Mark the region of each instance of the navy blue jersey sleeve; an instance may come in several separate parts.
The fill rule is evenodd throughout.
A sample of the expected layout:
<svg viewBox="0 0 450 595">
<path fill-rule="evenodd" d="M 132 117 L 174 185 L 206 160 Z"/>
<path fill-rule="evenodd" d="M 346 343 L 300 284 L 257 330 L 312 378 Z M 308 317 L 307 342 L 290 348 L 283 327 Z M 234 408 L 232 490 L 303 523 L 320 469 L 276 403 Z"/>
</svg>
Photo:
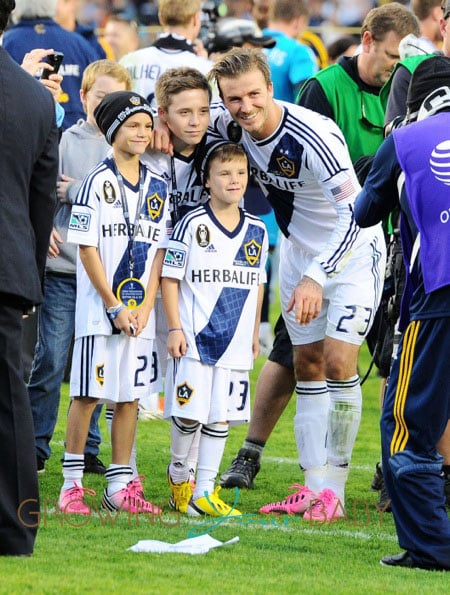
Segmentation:
<svg viewBox="0 0 450 595">
<path fill-rule="evenodd" d="M 367 178 L 361 191 L 358 195 L 355 202 L 354 213 L 357 224 L 361 227 L 370 227 L 386 218 L 389 214 L 399 203 L 398 181 L 402 171 L 397 158 L 393 137 L 391 134 L 381 145 L 376 154 L 371 168 Z"/>
</svg>

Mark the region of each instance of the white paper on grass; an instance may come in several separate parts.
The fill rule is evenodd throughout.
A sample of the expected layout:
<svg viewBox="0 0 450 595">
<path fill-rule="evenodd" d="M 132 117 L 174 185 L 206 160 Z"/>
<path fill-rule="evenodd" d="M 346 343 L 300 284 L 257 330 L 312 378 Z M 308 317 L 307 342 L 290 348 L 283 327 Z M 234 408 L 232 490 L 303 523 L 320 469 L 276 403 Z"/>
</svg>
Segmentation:
<svg viewBox="0 0 450 595">
<path fill-rule="evenodd" d="M 204 534 L 193 538 L 189 538 L 174 544 L 156 540 L 141 540 L 136 544 L 128 549 L 128 551 L 150 553 L 182 553 L 194 555 L 206 553 L 212 549 L 237 543 L 240 538 L 237 536 L 225 542 L 222 542 L 213 538 L 209 534 Z"/>
</svg>

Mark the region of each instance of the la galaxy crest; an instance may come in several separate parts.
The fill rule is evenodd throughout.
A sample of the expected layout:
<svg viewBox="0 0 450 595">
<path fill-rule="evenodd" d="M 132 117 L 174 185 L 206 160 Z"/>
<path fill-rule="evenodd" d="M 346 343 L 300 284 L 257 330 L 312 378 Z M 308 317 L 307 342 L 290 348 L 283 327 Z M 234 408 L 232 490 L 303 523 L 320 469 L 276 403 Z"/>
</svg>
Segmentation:
<svg viewBox="0 0 450 595">
<path fill-rule="evenodd" d="M 104 364 L 99 364 L 101 365 L 96 365 L 96 380 L 101 387 L 103 387 L 104 381 Z"/>
<path fill-rule="evenodd" d="M 108 204 L 112 204 L 115 202 L 116 198 L 116 193 L 113 185 L 110 180 L 106 180 L 103 185 L 103 197 L 106 203 Z"/>
<path fill-rule="evenodd" d="M 205 223 L 201 223 L 197 228 L 196 233 L 196 240 L 199 246 L 203 248 L 205 248 L 209 245 L 210 241 L 210 233 L 208 228 Z"/>
<path fill-rule="evenodd" d="M 253 239 L 244 245 L 244 251 L 245 257 L 248 263 L 252 266 L 258 263 L 261 253 L 262 249 L 262 245 Z"/>
<path fill-rule="evenodd" d="M 289 178 L 294 176 L 296 173 L 295 166 L 295 162 L 291 159 L 287 158 L 287 157 L 283 155 L 276 158 L 276 160 L 281 172 L 284 176 Z"/>
<path fill-rule="evenodd" d="M 146 197 L 147 205 L 147 209 L 150 216 L 152 220 L 159 220 L 161 217 L 164 204 L 164 201 L 156 191 L 154 193 Z"/>
<path fill-rule="evenodd" d="M 176 390 L 176 399 L 179 406 L 181 407 L 188 403 L 194 393 L 194 390 L 186 381 L 181 384 L 177 385 Z"/>
</svg>

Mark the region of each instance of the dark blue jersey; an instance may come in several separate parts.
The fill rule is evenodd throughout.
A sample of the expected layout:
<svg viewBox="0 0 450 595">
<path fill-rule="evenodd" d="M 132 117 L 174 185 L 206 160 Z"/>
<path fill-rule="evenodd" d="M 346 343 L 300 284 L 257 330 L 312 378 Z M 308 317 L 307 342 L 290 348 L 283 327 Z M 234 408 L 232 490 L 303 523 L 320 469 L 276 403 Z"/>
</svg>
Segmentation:
<svg viewBox="0 0 450 595">
<path fill-rule="evenodd" d="M 76 33 L 71 32 L 64 29 L 51 19 L 39 19 L 35 20 L 23 20 L 4 33 L 3 46 L 17 63 L 21 63 L 26 53 L 36 48 L 51 49 L 64 53 L 64 59 L 59 71 L 63 77 L 62 88 L 63 92 L 59 100 L 65 111 L 65 116 L 62 128 L 66 129 L 77 122 L 81 118 L 85 118 L 85 113 L 83 109 L 79 94 L 84 69 L 92 62 L 98 59 L 98 55 L 91 45 L 82 37 Z"/>
</svg>

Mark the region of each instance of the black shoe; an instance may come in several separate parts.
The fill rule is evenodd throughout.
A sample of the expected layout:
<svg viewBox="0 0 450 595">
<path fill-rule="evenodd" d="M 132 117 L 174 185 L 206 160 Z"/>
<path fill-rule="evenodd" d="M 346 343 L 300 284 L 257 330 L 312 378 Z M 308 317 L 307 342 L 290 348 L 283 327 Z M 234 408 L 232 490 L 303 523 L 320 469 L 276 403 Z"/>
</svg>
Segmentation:
<svg viewBox="0 0 450 595">
<path fill-rule="evenodd" d="M 395 555 L 383 557 L 380 561 L 380 564 L 385 566 L 398 567 L 436 571 L 449 571 L 450 568 L 446 568 L 438 565 L 424 564 L 414 561 L 408 551 Z"/>
<path fill-rule="evenodd" d="M 382 484 L 380 490 L 379 496 L 378 507 L 379 511 L 391 513 L 389 512 L 392 512 L 391 505 L 391 499 L 389 498 L 385 485 L 383 477 L 382 480 Z"/>
<path fill-rule="evenodd" d="M 38 455 L 36 456 L 37 466 L 37 470 L 38 474 L 44 473 L 45 471 L 45 459 L 44 459 Z"/>
<path fill-rule="evenodd" d="M 238 453 L 237 457 L 233 461 L 229 469 L 222 474 L 220 478 L 220 486 L 226 488 L 231 488 L 235 487 L 248 489 L 253 487 L 253 481 L 260 469 L 260 458 L 258 452 L 250 449 L 241 448 Z"/>
<path fill-rule="evenodd" d="M 384 482 L 381 464 L 379 462 L 376 464 L 376 468 L 371 484 L 371 490 L 376 491 L 382 490 L 381 489 Z"/>
<path fill-rule="evenodd" d="M 85 465 L 84 469 L 84 473 L 89 473 L 101 475 L 104 475 L 106 471 L 106 468 L 100 459 L 96 456 L 92 454 L 84 454 L 84 461 Z"/>
</svg>

